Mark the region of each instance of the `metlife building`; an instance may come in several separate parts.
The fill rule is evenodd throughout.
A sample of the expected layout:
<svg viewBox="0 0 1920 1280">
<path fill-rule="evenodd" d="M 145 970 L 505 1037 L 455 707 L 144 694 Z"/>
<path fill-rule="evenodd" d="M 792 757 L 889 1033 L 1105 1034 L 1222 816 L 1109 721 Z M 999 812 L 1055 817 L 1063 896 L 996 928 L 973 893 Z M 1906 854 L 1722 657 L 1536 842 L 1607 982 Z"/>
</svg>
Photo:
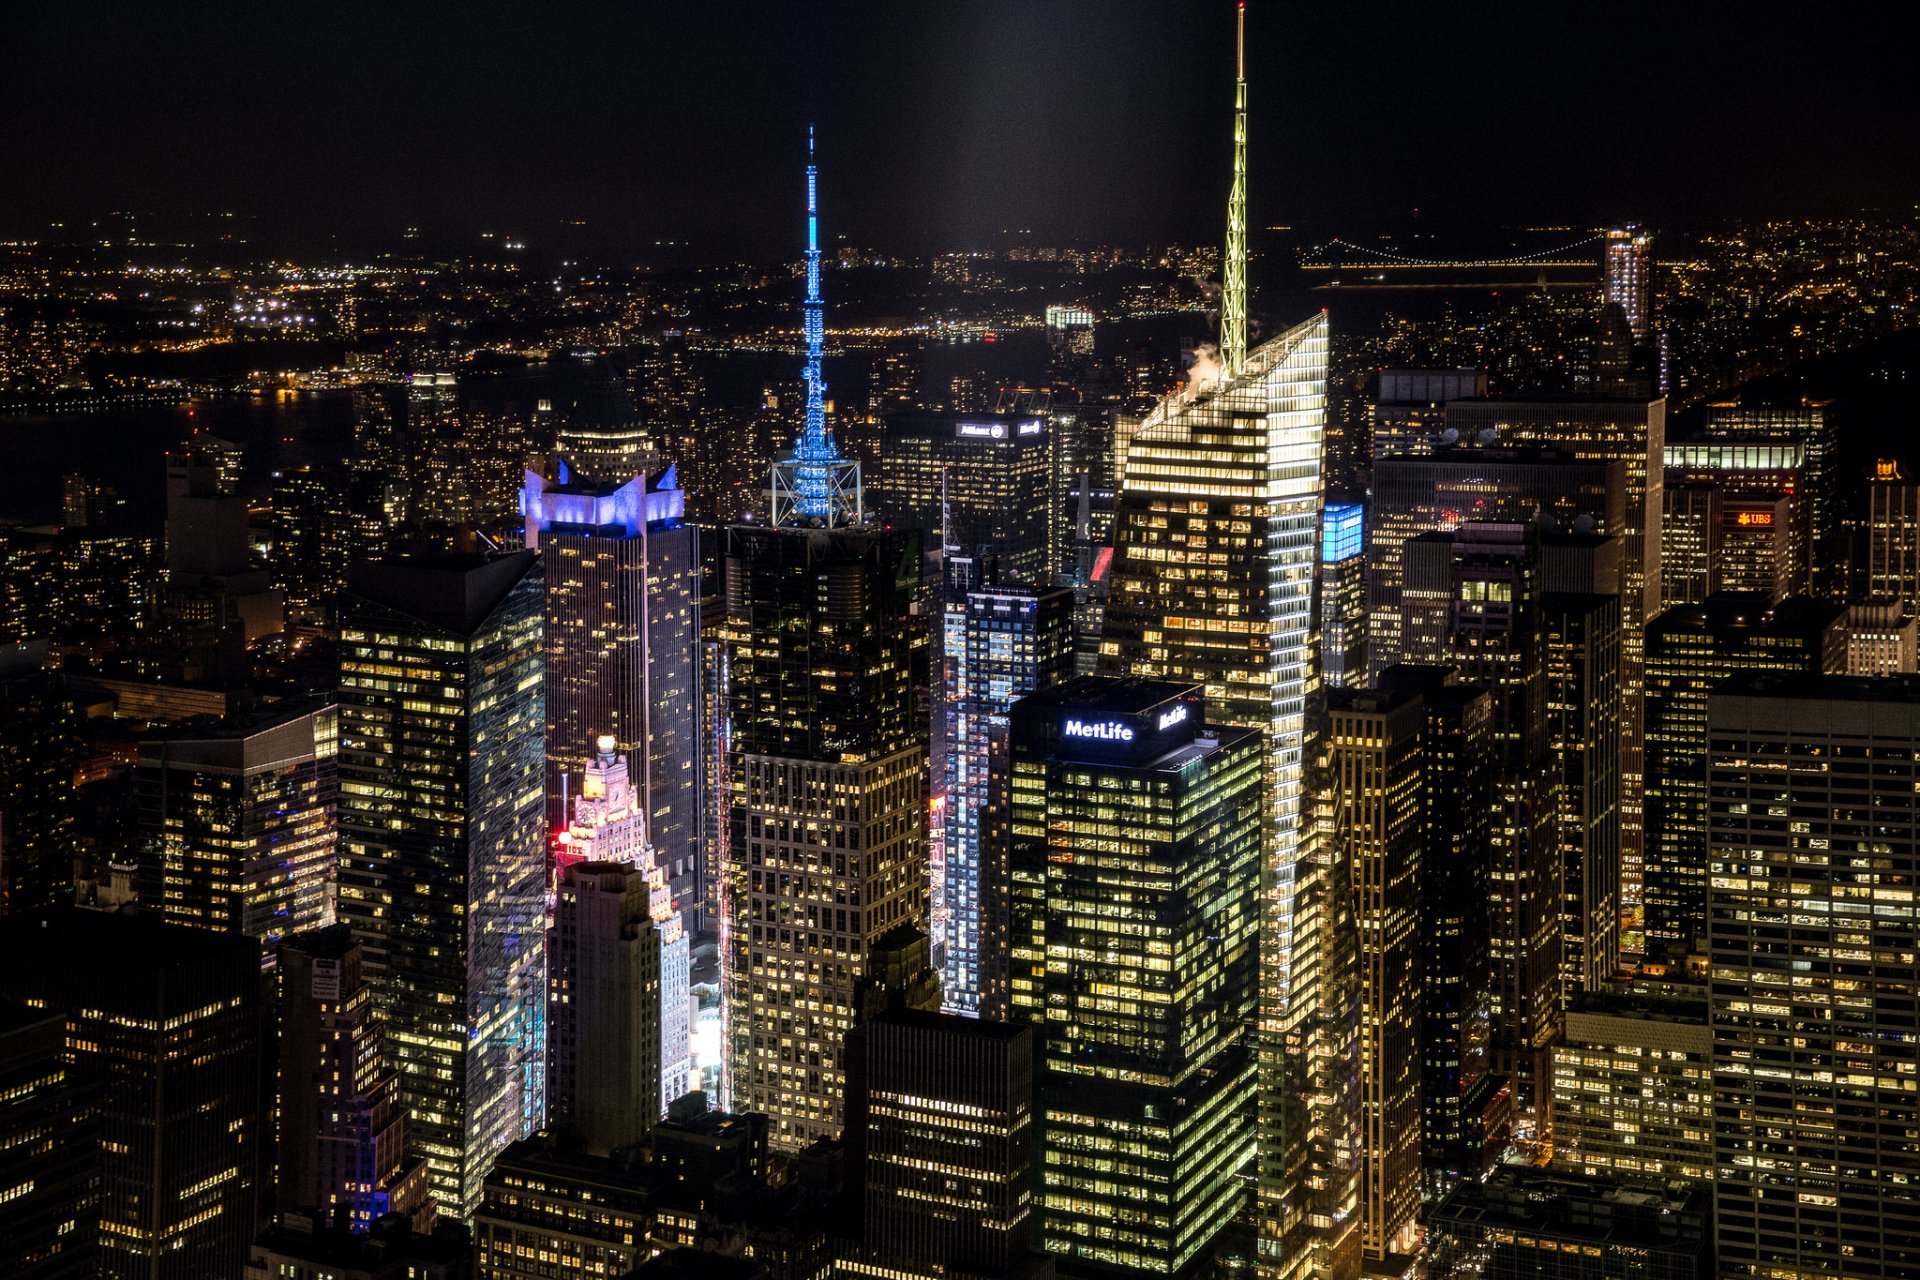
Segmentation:
<svg viewBox="0 0 1920 1280">
<path fill-rule="evenodd" d="M 1009 976 L 1012 1017 L 1036 1025 L 1040 1138 L 1047 1177 L 1041 1208 L 1045 1248 L 1071 1266 L 1178 1275 L 1201 1257 L 1241 1206 L 1253 1149 L 1254 1058 L 1247 1037 L 1256 1010 L 1263 735 L 1259 729 L 1210 725 L 1199 686 L 1140 678 L 1084 676 L 1024 698 L 1010 712 L 1008 891 L 1010 902 Z"/>
<path fill-rule="evenodd" d="M 1045 418 L 1038 414 L 976 414 L 916 411 L 890 415 L 867 489 L 868 503 L 884 523 L 923 529 L 944 549 L 945 578 L 950 590 L 984 585 L 1052 586 L 1062 553 L 1057 545 L 1053 484 L 1054 440 Z"/>
</svg>

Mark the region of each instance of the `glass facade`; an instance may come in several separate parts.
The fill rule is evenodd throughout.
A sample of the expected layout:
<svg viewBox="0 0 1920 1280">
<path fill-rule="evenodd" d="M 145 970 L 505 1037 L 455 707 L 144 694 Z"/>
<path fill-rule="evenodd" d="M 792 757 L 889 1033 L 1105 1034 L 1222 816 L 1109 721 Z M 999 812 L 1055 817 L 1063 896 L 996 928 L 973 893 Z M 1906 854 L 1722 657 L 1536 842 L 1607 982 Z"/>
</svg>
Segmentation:
<svg viewBox="0 0 1920 1280">
<path fill-rule="evenodd" d="M 534 552 L 492 558 L 463 557 L 357 566 L 343 608 L 340 707 L 340 916 L 363 945 L 368 975 L 376 981 L 416 1150 L 428 1160 L 433 1196 L 441 1212 L 465 1222 L 479 1206 L 485 1176 L 495 1153 L 538 1127 L 545 1117 L 545 927 L 548 847 L 544 785 L 543 584 Z"/>
<path fill-rule="evenodd" d="M 1167 397 L 1136 427 L 1126 445 L 1115 517 L 1115 546 L 1100 654 L 1103 670 L 1200 685 L 1218 722 L 1261 729 L 1266 738 L 1265 825 L 1262 883 L 1258 1218 L 1262 1259 L 1285 1275 L 1314 1263 L 1317 1237 L 1332 1254 L 1355 1255 L 1357 1238 L 1354 1096 L 1344 1065 L 1328 1079 L 1316 1075 L 1345 1060 L 1347 1050 L 1324 1042 L 1347 1034 L 1322 1017 L 1328 958 L 1328 893 L 1307 798 L 1307 767 L 1320 679 L 1314 656 L 1314 583 L 1319 555 L 1328 332 L 1323 312 L 1248 353 L 1244 373 Z M 1324 1173 L 1309 1178 L 1316 1158 Z"/>
<path fill-rule="evenodd" d="M 1260 732 L 1205 725 L 1206 705 L 1197 687 L 1136 679 L 1083 677 L 1017 702 L 1011 714 L 1011 1001 L 1014 1018 L 1035 1024 L 1037 1038 L 1044 1247 L 1073 1269 L 1130 1275 L 1185 1275 L 1242 1208 L 1255 1139 L 1247 1122 L 1257 1081 L 1248 1030 L 1256 1010 L 1264 743 Z"/>
</svg>

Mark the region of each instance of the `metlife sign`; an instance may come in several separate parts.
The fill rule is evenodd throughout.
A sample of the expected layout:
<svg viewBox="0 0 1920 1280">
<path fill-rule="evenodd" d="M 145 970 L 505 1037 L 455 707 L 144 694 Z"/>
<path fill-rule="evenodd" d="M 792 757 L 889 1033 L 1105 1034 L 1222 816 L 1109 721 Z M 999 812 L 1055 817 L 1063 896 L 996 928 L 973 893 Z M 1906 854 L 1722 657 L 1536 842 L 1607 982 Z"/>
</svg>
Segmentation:
<svg viewBox="0 0 1920 1280">
<path fill-rule="evenodd" d="M 1190 701 L 1164 703 L 1137 711 L 1104 714 L 1084 709 L 1064 714 L 1058 722 L 1063 749 L 1070 758 L 1084 751 L 1087 759 L 1115 762 L 1145 762 L 1191 739 L 1197 729 L 1195 707 Z"/>
<path fill-rule="evenodd" d="M 1062 731 L 1065 737 L 1105 742 L 1133 742 L 1136 736 L 1135 730 L 1124 723 L 1116 720 L 1088 721 L 1070 716 L 1063 725 Z"/>
</svg>

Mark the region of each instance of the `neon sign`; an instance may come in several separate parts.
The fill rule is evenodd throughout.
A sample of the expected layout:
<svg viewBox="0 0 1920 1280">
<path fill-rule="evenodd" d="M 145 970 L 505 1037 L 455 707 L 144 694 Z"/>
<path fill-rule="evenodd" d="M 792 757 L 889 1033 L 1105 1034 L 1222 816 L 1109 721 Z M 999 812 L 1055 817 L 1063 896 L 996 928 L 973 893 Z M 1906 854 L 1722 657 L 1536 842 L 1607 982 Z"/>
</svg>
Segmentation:
<svg viewBox="0 0 1920 1280">
<path fill-rule="evenodd" d="M 1116 721 L 1085 721 L 1071 717 L 1064 723 L 1063 732 L 1066 736 L 1101 741 L 1132 742 L 1136 733 L 1131 727 Z"/>
<path fill-rule="evenodd" d="M 1161 714 L 1158 718 L 1156 727 L 1158 731 L 1163 731 L 1173 726 L 1184 722 L 1188 719 L 1189 711 L 1188 705 L 1183 703 L 1176 706 Z"/>
</svg>

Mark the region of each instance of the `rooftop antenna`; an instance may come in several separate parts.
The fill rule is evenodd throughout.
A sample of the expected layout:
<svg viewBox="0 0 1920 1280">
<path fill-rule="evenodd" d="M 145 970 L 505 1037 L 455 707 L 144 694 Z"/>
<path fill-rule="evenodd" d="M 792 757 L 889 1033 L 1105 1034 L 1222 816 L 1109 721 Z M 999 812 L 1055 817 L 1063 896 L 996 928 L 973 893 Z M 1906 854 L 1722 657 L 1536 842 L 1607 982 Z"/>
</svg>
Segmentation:
<svg viewBox="0 0 1920 1280">
<path fill-rule="evenodd" d="M 1235 103 L 1233 176 L 1229 202 L 1223 281 L 1223 301 L 1220 340 L 1220 355 L 1225 377 L 1234 378 L 1245 372 L 1247 307 L 1246 118 L 1245 41 L 1245 0 L 1239 0 L 1237 11 L 1237 61 Z"/>
</svg>

